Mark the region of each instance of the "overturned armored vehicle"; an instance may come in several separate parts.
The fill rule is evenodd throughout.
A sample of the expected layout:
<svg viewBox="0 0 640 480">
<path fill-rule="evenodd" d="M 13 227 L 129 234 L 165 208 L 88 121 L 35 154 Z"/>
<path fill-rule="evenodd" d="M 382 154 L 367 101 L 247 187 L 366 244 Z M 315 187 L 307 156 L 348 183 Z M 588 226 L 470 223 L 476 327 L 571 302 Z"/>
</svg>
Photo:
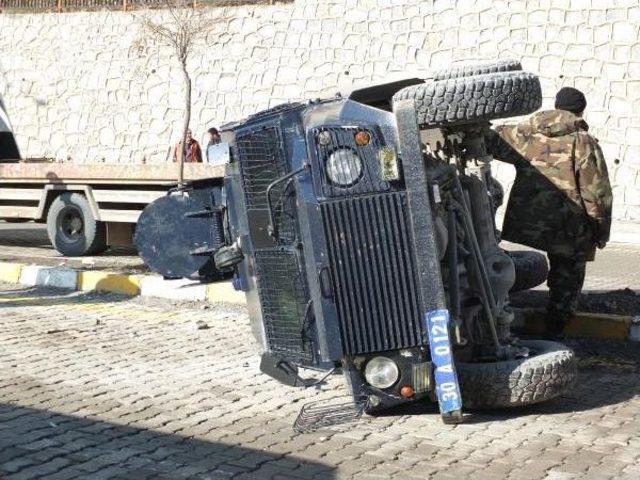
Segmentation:
<svg viewBox="0 0 640 480">
<path fill-rule="evenodd" d="M 537 76 L 522 71 L 517 61 L 442 71 L 428 80 L 409 80 L 355 91 L 348 97 L 282 105 L 226 127 L 222 136 L 231 145 L 231 159 L 226 171 L 222 204 L 208 207 L 216 211 L 217 231 L 224 231 L 224 246 L 209 244 L 218 271 L 233 270 L 236 286 L 246 292 L 253 329 L 264 349 L 261 368 L 288 385 L 306 385 L 297 368 L 342 369 L 357 404 L 370 413 L 410 401 L 437 400 L 445 420 L 458 421 L 462 406 L 473 408 L 511 407 L 543 401 L 564 393 L 575 379 L 574 354 L 564 345 L 546 341 L 521 341 L 511 335 L 508 296 L 514 285 L 519 264 L 499 247 L 494 218 L 497 191 L 483 139 L 490 120 L 531 113 L 541 106 L 541 91 Z"/>
</svg>

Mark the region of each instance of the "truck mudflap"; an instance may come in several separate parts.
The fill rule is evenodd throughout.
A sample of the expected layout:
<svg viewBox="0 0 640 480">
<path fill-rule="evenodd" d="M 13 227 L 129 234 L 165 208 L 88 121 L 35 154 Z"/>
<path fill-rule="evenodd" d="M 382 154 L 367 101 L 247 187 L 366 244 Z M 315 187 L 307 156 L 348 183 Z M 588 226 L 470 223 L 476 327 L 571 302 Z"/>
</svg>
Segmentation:
<svg viewBox="0 0 640 480">
<path fill-rule="evenodd" d="M 434 370 L 435 390 L 441 415 L 444 423 L 460 423 L 462 419 L 462 399 L 453 357 L 449 329 L 450 318 L 448 310 L 444 309 L 430 310 L 425 316 L 425 329 L 428 333 L 429 344 Z"/>
</svg>

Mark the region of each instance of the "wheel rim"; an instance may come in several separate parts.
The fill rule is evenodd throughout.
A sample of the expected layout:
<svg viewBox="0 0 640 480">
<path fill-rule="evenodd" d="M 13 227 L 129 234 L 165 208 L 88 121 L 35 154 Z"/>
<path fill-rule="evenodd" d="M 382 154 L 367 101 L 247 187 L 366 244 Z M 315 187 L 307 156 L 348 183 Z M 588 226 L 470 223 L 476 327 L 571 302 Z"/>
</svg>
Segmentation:
<svg viewBox="0 0 640 480">
<path fill-rule="evenodd" d="M 70 206 L 63 209 L 58 218 L 58 232 L 65 242 L 77 242 L 83 240 L 84 236 L 84 222 L 82 212 L 74 207 Z"/>
</svg>

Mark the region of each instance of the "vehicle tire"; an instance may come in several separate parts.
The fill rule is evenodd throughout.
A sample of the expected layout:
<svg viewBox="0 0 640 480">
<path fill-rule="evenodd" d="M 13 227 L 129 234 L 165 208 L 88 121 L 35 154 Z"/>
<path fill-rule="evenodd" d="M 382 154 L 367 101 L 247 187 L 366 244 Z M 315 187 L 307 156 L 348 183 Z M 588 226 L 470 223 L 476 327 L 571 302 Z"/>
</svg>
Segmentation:
<svg viewBox="0 0 640 480">
<path fill-rule="evenodd" d="M 410 99 L 414 99 L 418 123 L 427 127 L 442 127 L 489 121 L 496 119 L 529 114 L 537 110 L 542 105 L 542 96 L 540 82 L 536 75 L 521 71 L 504 72 L 434 81 L 405 87 L 393 96 L 394 102 Z"/>
<path fill-rule="evenodd" d="M 457 370 L 463 401 L 463 407 L 473 409 L 491 409 L 515 407 L 538 403 L 554 398 L 567 392 L 575 382 L 577 371 L 577 365 L 574 353 L 571 349 L 560 343 L 540 340 L 521 341 L 522 346 L 529 347 L 534 355 L 526 358 L 488 363 L 457 363 Z"/>
<path fill-rule="evenodd" d="M 50 207 L 47 216 L 47 232 L 51 242 L 58 252 L 66 256 L 81 256 L 99 254 L 106 250 L 107 246 L 106 239 L 106 227 L 104 223 L 96 220 L 92 212 L 88 201 L 84 195 L 79 193 L 64 193 L 55 198 Z"/>
<path fill-rule="evenodd" d="M 534 288 L 544 283 L 547 279 L 549 268 L 545 255 L 534 251 L 508 251 L 509 256 L 513 259 L 516 274 L 514 284 L 509 292 L 518 292 Z"/>
<path fill-rule="evenodd" d="M 522 66 L 520 62 L 516 60 L 502 60 L 502 61 L 454 66 L 448 69 L 439 70 L 433 73 L 431 80 L 441 80 L 487 74 L 501 72 L 514 71 L 518 71 L 522 70 Z"/>
</svg>

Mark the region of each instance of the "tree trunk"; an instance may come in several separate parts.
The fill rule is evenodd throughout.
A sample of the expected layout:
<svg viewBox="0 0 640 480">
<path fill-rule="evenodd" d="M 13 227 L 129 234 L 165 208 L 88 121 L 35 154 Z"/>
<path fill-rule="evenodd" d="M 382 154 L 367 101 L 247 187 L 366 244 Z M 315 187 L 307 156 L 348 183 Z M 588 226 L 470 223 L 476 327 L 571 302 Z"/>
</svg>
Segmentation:
<svg viewBox="0 0 640 480">
<path fill-rule="evenodd" d="M 186 65 L 186 59 L 181 62 L 182 71 L 184 76 L 185 86 L 185 104 L 184 119 L 182 135 L 182 147 L 178 157 L 179 159 L 179 177 L 178 181 L 180 186 L 184 185 L 184 166 L 186 154 L 185 149 L 186 151 L 187 132 L 189 128 L 191 113 L 191 97 L 192 83 Z"/>
</svg>

